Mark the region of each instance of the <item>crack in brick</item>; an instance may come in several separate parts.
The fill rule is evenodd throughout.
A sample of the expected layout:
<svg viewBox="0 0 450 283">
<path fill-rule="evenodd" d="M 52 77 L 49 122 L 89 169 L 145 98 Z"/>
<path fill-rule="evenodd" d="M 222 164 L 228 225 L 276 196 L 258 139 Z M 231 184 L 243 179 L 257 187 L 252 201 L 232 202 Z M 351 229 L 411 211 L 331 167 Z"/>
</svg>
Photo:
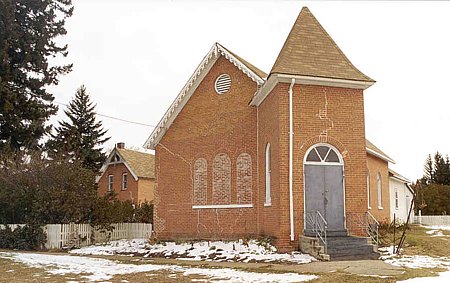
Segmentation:
<svg viewBox="0 0 450 283">
<path fill-rule="evenodd" d="M 329 118 L 328 113 L 328 106 L 327 93 L 325 88 L 323 88 L 324 98 L 325 102 L 324 104 L 324 108 L 318 110 L 320 111 L 315 115 L 321 120 L 325 120 L 325 129 L 323 129 L 319 135 L 319 138 L 321 142 L 327 142 L 328 135 L 328 131 L 332 129 L 334 126 L 334 124 L 331 118 Z M 327 127 L 328 123 L 330 125 Z"/>
</svg>

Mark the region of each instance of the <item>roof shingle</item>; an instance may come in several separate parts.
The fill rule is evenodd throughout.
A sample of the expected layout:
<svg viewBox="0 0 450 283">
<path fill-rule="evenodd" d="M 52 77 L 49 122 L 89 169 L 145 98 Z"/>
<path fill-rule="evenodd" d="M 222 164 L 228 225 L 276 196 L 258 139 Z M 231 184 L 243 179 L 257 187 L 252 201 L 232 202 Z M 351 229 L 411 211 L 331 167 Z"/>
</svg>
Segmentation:
<svg viewBox="0 0 450 283">
<path fill-rule="evenodd" d="M 371 78 L 365 75 L 356 68 L 348 59 L 333 40 L 324 29 L 307 7 L 303 7 L 286 40 L 271 71 L 272 73 L 318 77 L 370 82 L 375 82 Z"/>
<path fill-rule="evenodd" d="M 125 162 L 130 166 L 131 170 L 135 173 L 137 177 L 142 178 L 155 178 L 155 156 L 152 154 L 145 153 L 128 149 L 116 148 L 117 152 L 121 155 Z"/>
</svg>

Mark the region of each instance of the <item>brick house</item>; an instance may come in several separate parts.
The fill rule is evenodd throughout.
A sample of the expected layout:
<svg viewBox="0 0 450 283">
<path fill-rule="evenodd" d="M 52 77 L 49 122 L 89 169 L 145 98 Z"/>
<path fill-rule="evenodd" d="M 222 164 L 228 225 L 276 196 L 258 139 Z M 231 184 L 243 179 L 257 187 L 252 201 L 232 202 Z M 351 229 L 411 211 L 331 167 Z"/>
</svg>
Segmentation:
<svg viewBox="0 0 450 283">
<path fill-rule="evenodd" d="M 365 216 L 368 210 L 368 171 L 381 169 L 380 154 L 376 155 L 366 147 L 363 91 L 376 82 L 355 68 L 309 10 L 305 6 L 298 16 L 269 74 L 265 73 L 218 43 L 214 44 L 147 140 L 144 146 L 155 151 L 156 180 L 154 226 L 159 239 L 233 239 L 245 236 L 271 236 L 280 250 L 296 249 L 302 235 L 309 235 L 313 229 L 310 219 L 317 219 L 317 211 L 327 220 L 327 231 L 330 236 L 362 235 L 361 229 L 354 229 L 348 224 L 351 216 Z M 384 185 L 388 185 L 388 173 L 383 170 Z"/>
<path fill-rule="evenodd" d="M 147 201 L 152 202 L 154 198 L 155 176 L 155 159 L 154 155 L 137 151 L 126 149 L 124 143 L 118 143 L 111 152 L 100 170 L 100 174 L 97 178 L 98 190 L 98 195 L 103 195 L 109 192 L 113 191 L 117 194 L 117 198 L 122 201 L 129 200 L 135 203 L 139 203 Z"/>
</svg>

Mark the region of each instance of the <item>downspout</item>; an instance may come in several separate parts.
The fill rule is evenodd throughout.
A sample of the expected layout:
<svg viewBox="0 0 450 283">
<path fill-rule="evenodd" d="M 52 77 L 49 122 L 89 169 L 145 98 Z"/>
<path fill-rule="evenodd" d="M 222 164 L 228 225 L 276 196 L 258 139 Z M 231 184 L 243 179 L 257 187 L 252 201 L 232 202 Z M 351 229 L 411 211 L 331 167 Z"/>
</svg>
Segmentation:
<svg viewBox="0 0 450 283">
<path fill-rule="evenodd" d="M 295 237 L 294 234 L 294 221 L 293 198 L 293 107 L 292 103 L 293 91 L 293 87 L 295 83 L 295 79 L 293 77 L 289 89 L 289 200 L 290 232 L 290 238 L 293 242 Z"/>
</svg>

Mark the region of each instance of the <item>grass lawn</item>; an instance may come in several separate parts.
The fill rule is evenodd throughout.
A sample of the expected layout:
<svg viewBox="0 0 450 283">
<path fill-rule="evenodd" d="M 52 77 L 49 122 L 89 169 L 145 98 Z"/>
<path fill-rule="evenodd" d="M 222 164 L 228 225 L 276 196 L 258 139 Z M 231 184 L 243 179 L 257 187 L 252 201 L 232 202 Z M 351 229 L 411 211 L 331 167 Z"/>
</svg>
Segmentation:
<svg viewBox="0 0 450 283">
<path fill-rule="evenodd" d="M 434 257 L 439 257 L 443 256 L 446 257 L 450 256 L 450 231 L 442 230 L 444 237 L 433 237 L 429 234 L 425 233 L 431 230 L 424 228 L 418 225 L 410 225 L 408 230 L 406 232 L 406 239 L 403 248 L 402 254 L 415 255 L 426 255 Z M 387 245 L 393 245 L 393 230 L 391 229 L 388 231 L 383 231 L 380 233 L 385 233 L 380 239 L 381 243 L 385 243 Z M 401 234 L 403 230 L 396 230 L 396 245 L 398 244 Z"/>
</svg>

